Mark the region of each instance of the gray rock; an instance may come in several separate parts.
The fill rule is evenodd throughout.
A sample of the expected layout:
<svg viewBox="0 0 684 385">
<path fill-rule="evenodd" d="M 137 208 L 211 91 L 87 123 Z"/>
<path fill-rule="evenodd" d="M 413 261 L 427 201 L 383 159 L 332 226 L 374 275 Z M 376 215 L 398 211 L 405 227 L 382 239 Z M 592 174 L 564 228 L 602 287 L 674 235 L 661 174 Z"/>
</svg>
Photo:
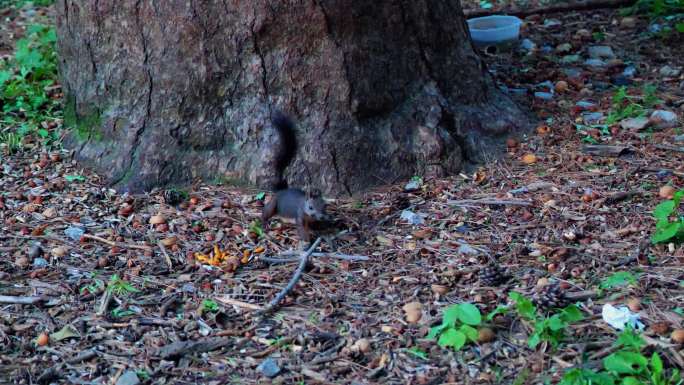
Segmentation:
<svg viewBox="0 0 684 385">
<path fill-rule="evenodd" d="M 405 185 L 404 190 L 407 191 L 414 191 L 420 189 L 421 185 L 421 182 L 417 180 L 411 180 Z"/>
<path fill-rule="evenodd" d="M 536 44 L 532 41 L 529 39 L 523 39 L 520 44 L 521 49 L 530 52 L 534 51 L 536 48 Z"/>
<path fill-rule="evenodd" d="M 576 102 L 576 106 L 583 110 L 588 110 L 596 106 L 596 104 L 592 102 L 583 100 Z"/>
<path fill-rule="evenodd" d="M 584 113 L 582 116 L 584 123 L 588 125 L 597 124 L 599 124 L 602 119 L 603 119 L 604 115 L 602 112 L 592 112 L 590 113 Z"/>
<path fill-rule="evenodd" d="M 567 53 L 571 51 L 572 49 L 572 45 L 569 43 L 564 43 L 559 45 L 555 47 L 555 52 L 560 53 Z"/>
<path fill-rule="evenodd" d="M 637 71 L 636 67 L 630 65 L 630 66 L 625 67 L 622 73 L 622 75 L 628 78 L 631 78 L 635 76 L 637 72 Z"/>
<path fill-rule="evenodd" d="M 649 31 L 653 33 L 658 33 L 662 30 L 662 26 L 659 24 L 656 23 L 649 25 Z"/>
<path fill-rule="evenodd" d="M 650 123 L 656 128 L 661 129 L 677 127 L 678 123 L 677 116 L 674 112 L 663 110 L 655 110 L 651 115 L 649 119 Z"/>
<path fill-rule="evenodd" d="M 44 252 L 42 245 L 40 242 L 35 242 L 30 248 L 28 252 L 28 254 L 29 258 L 33 259 L 38 258 L 43 256 Z"/>
<path fill-rule="evenodd" d="M 649 117 L 638 117 L 636 118 L 630 118 L 622 120 L 620 123 L 621 128 L 628 130 L 642 130 L 648 126 L 649 122 Z"/>
<path fill-rule="evenodd" d="M 561 63 L 564 64 L 570 64 L 578 62 L 581 58 L 579 55 L 575 54 L 576 55 L 569 55 L 563 56 L 560 60 Z"/>
<path fill-rule="evenodd" d="M 607 63 L 602 60 L 598 59 L 589 59 L 584 62 L 584 64 L 587 66 L 594 68 L 601 68 L 606 67 Z"/>
<path fill-rule="evenodd" d="M 681 73 L 681 68 L 675 68 L 671 67 L 668 65 L 666 65 L 659 70 L 659 74 L 664 77 L 678 77 Z"/>
<path fill-rule="evenodd" d="M 37 268 L 39 268 L 47 266 L 49 264 L 47 260 L 43 258 L 39 257 L 40 258 L 35 258 L 33 261 L 33 266 Z"/>
<path fill-rule="evenodd" d="M 65 235 L 66 235 L 70 238 L 75 241 L 79 241 L 81 237 L 85 232 L 85 229 L 81 228 L 82 227 L 69 226 L 65 231 Z"/>
<path fill-rule="evenodd" d="M 116 383 L 116 385 L 136 385 L 140 384 L 140 380 L 138 378 L 137 374 L 133 371 L 128 371 L 124 372 L 119 378 Z"/>
<path fill-rule="evenodd" d="M 597 59 L 613 59 L 616 57 L 611 47 L 609 46 L 589 46 L 588 49 L 588 54 L 590 58 Z"/>
<path fill-rule="evenodd" d="M 282 369 L 278 365 L 276 361 L 272 358 L 268 358 L 262 362 L 256 369 L 265 376 L 270 378 L 274 378 L 280 373 Z"/>
<path fill-rule="evenodd" d="M 534 94 L 535 98 L 541 99 L 544 100 L 552 100 L 553 98 L 553 94 L 548 92 L 535 92 Z"/>
</svg>

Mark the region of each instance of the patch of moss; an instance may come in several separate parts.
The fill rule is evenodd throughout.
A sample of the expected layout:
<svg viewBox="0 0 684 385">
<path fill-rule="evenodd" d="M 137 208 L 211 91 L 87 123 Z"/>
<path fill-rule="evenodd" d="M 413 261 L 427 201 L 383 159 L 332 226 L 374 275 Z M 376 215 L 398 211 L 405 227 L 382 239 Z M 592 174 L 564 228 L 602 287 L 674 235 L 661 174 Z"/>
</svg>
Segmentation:
<svg viewBox="0 0 684 385">
<path fill-rule="evenodd" d="M 64 115 L 64 126 L 75 131 L 76 138 L 80 141 L 88 141 L 86 140 L 102 141 L 103 137 L 103 134 L 101 130 L 102 119 L 100 110 L 95 107 L 89 107 L 88 110 L 92 111 L 85 114 L 79 114 L 76 110 L 76 103 L 74 97 L 68 96 L 70 97 L 65 98 Z"/>
</svg>

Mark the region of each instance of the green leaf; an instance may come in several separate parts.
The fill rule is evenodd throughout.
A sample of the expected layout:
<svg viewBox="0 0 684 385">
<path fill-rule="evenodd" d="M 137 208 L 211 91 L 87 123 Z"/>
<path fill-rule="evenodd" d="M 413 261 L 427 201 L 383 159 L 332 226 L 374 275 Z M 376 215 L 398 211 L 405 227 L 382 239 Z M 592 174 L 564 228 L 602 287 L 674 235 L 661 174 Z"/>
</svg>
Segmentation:
<svg viewBox="0 0 684 385">
<path fill-rule="evenodd" d="M 541 337 L 540 333 L 536 332 L 530 336 L 528 340 L 528 346 L 532 349 L 536 348 L 536 347 L 541 341 Z"/>
<path fill-rule="evenodd" d="M 620 287 L 630 285 L 636 285 L 637 281 L 635 276 L 629 272 L 623 271 L 614 273 L 609 277 L 603 280 L 599 286 L 603 289 L 607 289 L 615 287 Z"/>
<path fill-rule="evenodd" d="M 561 330 L 564 329 L 567 325 L 567 323 L 563 321 L 563 320 L 560 314 L 556 314 L 548 319 L 548 326 L 550 330 L 555 331 Z"/>
<path fill-rule="evenodd" d="M 459 314 L 461 310 L 459 304 L 454 304 L 447 307 L 444 311 L 442 321 L 443 325 L 446 325 L 454 327 L 456 326 L 456 322 L 459 318 Z"/>
<path fill-rule="evenodd" d="M 464 334 L 467 338 L 469 340 L 473 342 L 477 342 L 479 335 L 478 330 L 468 325 L 461 325 L 461 326 L 458 330 Z"/>
<path fill-rule="evenodd" d="M 570 305 L 565 308 L 561 312 L 563 320 L 567 322 L 577 322 L 583 320 L 583 315 L 580 309 L 575 305 Z"/>
<path fill-rule="evenodd" d="M 43 138 L 47 138 L 49 135 L 49 131 L 44 129 L 39 129 L 37 132 L 40 137 Z"/>
<path fill-rule="evenodd" d="M 628 376 L 630 377 L 624 377 L 622 380 L 620 384 L 623 385 L 644 385 L 644 383 L 638 379 L 634 377 Z"/>
<path fill-rule="evenodd" d="M 663 371 L 663 363 L 657 352 L 653 352 L 651 359 L 651 363 L 650 364 L 653 374 L 658 376 L 662 375 Z"/>
<path fill-rule="evenodd" d="M 446 324 L 442 324 L 438 326 L 436 326 L 431 328 L 426 338 L 429 339 L 434 339 L 439 335 L 446 329 L 450 327 L 451 326 Z"/>
<path fill-rule="evenodd" d="M 463 333 L 456 330 L 452 328 L 450 328 L 441 335 L 439 339 L 438 344 L 443 347 L 451 346 L 456 350 L 460 350 L 464 346 L 466 342 L 466 337 Z"/>
<path fill-rule="evenodd" d="M 428 359 L 428 356 L 426 352 L 417 347 L 413 347 L 409 349 L 407 349 L 407 352 L 412 355 L 421 359 L 426 360 Z"/>
<path fill-rule="evenodd" d="M 619 334 L 615 345 L 621 347 L 638 352 L 640 351 L 645 344 L 645 342 L 641 336 L 631 328 L 627 328 Z"/>
<path fill-rule="evenodd" d="M 459 307 L 458 316 L 459 320 L 465 324 L 470 325 L 476 326 L 480 324 L 482 319 L 481 318 L 481 314 L 479 310 L 475 305 L 468 303 L 463 303 L 458 305 Z"/>
<path fill-rule="evenodd" d="M 261 192 L 257 194 L 256 197 L 257 200 L 263 200 L 265 196 L 265 192 Z"/>
<path fill-rule="evenodd" d="M 659 243 L 667 241 L 675 237 L 681 229 L 682 223 L 678 221 L 676 222 L 672 222 L 665 225 L 663 227 L 657 228 L 653 235 L 652 235 L 651 239 L 653 243 Z"/>
<path fill-rule="evenodd" d="M 13 73 L 9 71 L 5 70 L 0 70 L 0 85 L 2 85 L 7 81 L 13 77 Z M 1 96 L 1 92 L 0 94 Z"/>
<path fill-rule="evenodd" d="M 63 178 L 69 182 L 79 181 L 81 182 L 85 181 L 85 178 L 83 176 L 77 175 L 67 175 Z"/>
<path fill-rule="evenodd" d="M 675 28 L 678 32 L 683 33 L 684 33 L 684 23 L 677 23 L 676 25 L 675 23 Z"/>
<path fill-rule="evenodd" d="M 493 320 L 497 315 L 501 314 L 505 314 L 509 311 L 509 307 L 507 306 L 502 305 L 498 305 L 494 310 L 486 315 L 485 320 L 489 321 Z"/>
<path fill-rule="evenodd" d="M 531 300 L 516 292 L 510 292 L 509 296 L 516 304 L 516 311 L 524 318 L 530 320 L 534 320 L 536 317 L 536 308 Z"/>
<path fill-rule="evenodd" d="M 644 371 L 647 367 L 648 361 L 644 356 L 638 353 L 623 351 L 619 351 L 604 358 L 603 363 L 605 369 L 620 374 L 638 374 Z"/>
<path fill-rule="evenodd" d="M 667 219 L 674 212 L 675 208 L 675 202 L 672 200 L 668 200 L 663 202 L 662 202 L 655 207 L 653 212 L 653 216 L 657 219 Z"/>
</svg>

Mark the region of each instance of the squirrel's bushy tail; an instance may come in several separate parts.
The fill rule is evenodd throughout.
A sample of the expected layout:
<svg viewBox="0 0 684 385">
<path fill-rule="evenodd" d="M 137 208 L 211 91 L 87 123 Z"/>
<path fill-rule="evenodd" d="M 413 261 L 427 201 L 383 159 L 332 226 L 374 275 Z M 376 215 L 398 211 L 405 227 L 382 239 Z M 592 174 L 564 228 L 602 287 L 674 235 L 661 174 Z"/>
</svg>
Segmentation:
<svg viewBox="0 0 684 385">
<path fill-rule="evenodd" d="M 297 142 L 293 123 L 286 115 L 279 111 L 274 111 L 272 118 L 272 123 L 279 135 L 280 142 L 278 151 L 276 155 L 275 165 L 276 169 L 277 180 L 273 187 L 274 191 L 287 189 L 288 185 L 285 177 L 284 176 L 284 172 L 291 162 L 296 154 L 297 148 Z"/>
</svg>

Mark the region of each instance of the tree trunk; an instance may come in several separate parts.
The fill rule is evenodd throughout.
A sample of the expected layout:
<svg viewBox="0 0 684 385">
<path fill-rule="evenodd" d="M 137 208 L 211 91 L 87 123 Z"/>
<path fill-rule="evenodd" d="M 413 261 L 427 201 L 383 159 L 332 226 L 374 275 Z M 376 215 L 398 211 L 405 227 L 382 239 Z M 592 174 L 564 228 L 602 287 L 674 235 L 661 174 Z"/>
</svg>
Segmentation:
<svg viewBox="0 0 684 385">
<path fill-rule="evenodd" d="M 302 187 L 314 185 L 329 193 L 351 193 L 417 175 L 440 176 L 460 171 L 464 161 L 480 161 L 499 150 L 503 138 L 526 121 L 520 110 L 497 90 L 472 46 L 458 0 L 303 0 L 287 1 L 265 0 L 184 1 L 176 0 L 58 0 L 58 46 L 61 74 L 66 97 L 65 124 L 73 128 L 65 143 L 82 163 L 95 168 L 120 190 L 136 192 L 164 185 L 187 182 L 195 178 L 233 180 L 264 186 L 273 180 L 277 137 L 269 122 L 270 113 L 276 108 L 290 114 L 297 125 L 300 147 L 288 173 L 289 183 Z"/>
</svg>

